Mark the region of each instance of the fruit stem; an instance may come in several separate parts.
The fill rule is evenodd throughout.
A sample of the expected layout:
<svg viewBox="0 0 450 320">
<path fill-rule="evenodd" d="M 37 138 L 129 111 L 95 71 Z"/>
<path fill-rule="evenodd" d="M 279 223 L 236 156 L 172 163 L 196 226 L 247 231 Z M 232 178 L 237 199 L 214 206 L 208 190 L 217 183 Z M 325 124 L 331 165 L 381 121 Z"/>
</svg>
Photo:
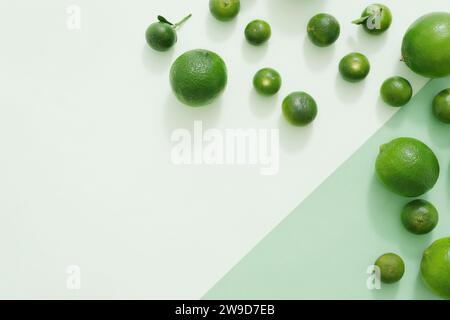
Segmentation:
<svg viewBox="0 0 450 320">
<path fill-rule="evenodd" d="M 183 23 L 184 23 L 193 16 L 191 15 L 193 14 L 190 14 L 184 18 L 180 21 L 176 23 L 173 25 L 174 29 L 179 29 Z"/>
</svg>

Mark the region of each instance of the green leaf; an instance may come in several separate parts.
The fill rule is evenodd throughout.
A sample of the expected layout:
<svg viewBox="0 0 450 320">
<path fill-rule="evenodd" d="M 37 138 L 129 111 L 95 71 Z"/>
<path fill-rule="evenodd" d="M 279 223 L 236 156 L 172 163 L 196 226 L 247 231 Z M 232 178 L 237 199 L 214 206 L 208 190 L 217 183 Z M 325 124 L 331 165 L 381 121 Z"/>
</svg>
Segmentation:
<svg viewBox="0 0 450 320">
<path fill-rule="evenodd" d="M 165 23 L 171 25 L 173 25 L 173 23 L 169 22 L 167 19 L 160 15 L 159 14 L 157 18 L 160 22 Z"/>
<path fill-rule="evenodd" d="M 353 21 L 352 22 L 353 24 L 357 24 L 360 25 L 366 22 L 368 18 L 369 19 L 372 16 L 368 15 L 367 15 Z"/>
</svg>

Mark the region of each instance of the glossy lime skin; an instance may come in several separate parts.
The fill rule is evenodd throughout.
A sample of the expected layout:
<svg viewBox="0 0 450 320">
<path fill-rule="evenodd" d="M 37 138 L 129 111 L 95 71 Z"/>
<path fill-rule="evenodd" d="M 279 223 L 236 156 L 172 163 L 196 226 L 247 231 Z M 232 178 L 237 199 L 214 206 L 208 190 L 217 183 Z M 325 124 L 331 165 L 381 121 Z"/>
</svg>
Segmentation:
<svg viewBox="0 0 450 320">
<path fill-rule="evenodd" d="M 390 26 L 392 22 L 392 14 L 389 8 L 382 4 L 373 4 L 364 9 L 361 15 L 362 17 L 367 16 L 371 16 L 366 22 L 362 24 L 365 31 L 371 34 L 377 35 L 382 33 L 386 31 Z"/>
<path fill-rule="evenodd" d="M 155 22 L 148 27 L 145 34 L 146 40 L 148 45 L 155 50 L 160 51 L 166 51 L 170 49 L 177 41 L 177 37 L 176 32 L 172 26 L 166 23 L 160 22 Z"/>
<path fill-rule="evenodd" d="M 439 178 L 440 170 L 439 162 L 433 151 L 425 144 L 419 140 L 407 137 L 400 137 L 380 146 L 380 150 L 375 165 L 377 175 L 387 188 L 393 192 L 402 196 L 409 197 L 416 197 L 421 195 L 433 188 Z"/>
<path fill-rule="evenodd" d="M 380 271 L 381 281 L 388 284 L 394 283 L 399 281 L 403 277 L 405 270 L 405 266 L 403 261 L 401 257 L 394 253 L 386 253 L 381 256 L 376 260 L 375 265 L 379 267 Z"/>
<path fill-rule="evenodd" d="M 383 83 L 380 90 L 380 94 L 385 103 L 391 106 L 395 107 L 399 107 L 404 105 L 408 103 L 412 97 L 413 91 L 412 87 L 408 80 L 399 76 L 395 76 L 387 79 Z"/>
<path fill-rule="evenodd" d="M 357 82 L 362 80 L 369 74 L 370 68 L 370 64 L 367 57 L 360 53 L 354 52 L 347 55 L 342 58 L 339 64 L 339 71 L 344 79 L 350 82 Z"/>
<path fill-rule="evenodd" d="M 270 25 L 266 22 L 262 20 L 254 20 L 247 25 L 245 29 L 245 36 L 247 40 L 250 44 L 256 45 L 260 45 L 266 42 L 270 39 L 271 35 L 271 29 Z"/>
<path fill-rule="evenodd" d="M 424 252 L 422 258 L 420 269 L 422 278 L 427 286 L 436 294 L 445 299 L 450 299 L 450 237 L 442 238 L 432 243 Z"/>
<path fill-rule="evenodd" d="M 217 19 L 221 21 L 229 21 L 235 18 L 238 14 L 240 10 L 240 0 L 209 0 L 209 8 L 212 15 Z"/>
<path fill-rule="evenodd" d="M 260 94 L 270 96 L 276 94 L 279 90 L 281 86 L 282 82 L 281 76 L 276 70 L 269 68 L 263 68 L 256 73 L 253 79 L 253 83 L 254 87 Z"/>
<path fill-rule="evenodd" d="M 307 26 L 307 33 L 310 40 L 316 45 L 320 47 L 324 47 L 333 44 L 338 38 L 340 34 L 340 26 L 338 21 L 332 16 L 328 14 L 322 13 L 318 14 L 311 18 Z"/>
<path fill-rule="evenodd" d="M 414 22 L 409 28 L 404 36 L 401 49 L 403 60 L 411 70 L 423 76 L 430 78 L 436 78 L 443 77 L 450 74 L 450 12 L 437 12 L 425 15 Z"/>
<path fill-rule="evenodd" d="M 429 202 L 425 200 L 417 199 L 410 202 L 405 205 L 402 211 L 401 218 L 402 222 L 406 229 L 412 233 L 420 235 L 429 233 L 435 228 L 437 224 L 439 219 L 439 215 L 437 209 Z"/>
<path fill-rule="evenodd" d="M 304 92 L 294 92 L 289 95 L 283 100 L 282 107 L 282 111 L 286 119 L 292 124 L 298 126 L 304 126 L 312 122 L 316 117 L 318 112 L 316 103 L 314 99 L 308 94 Z"/>
<path fill-rule="evenodd" d="M 433 100 L 433 112 L 436 117 L 436 118 L 445 123 L 450 123 L 450 88 L 447 88 L 438 93 Z"/>
</svg>

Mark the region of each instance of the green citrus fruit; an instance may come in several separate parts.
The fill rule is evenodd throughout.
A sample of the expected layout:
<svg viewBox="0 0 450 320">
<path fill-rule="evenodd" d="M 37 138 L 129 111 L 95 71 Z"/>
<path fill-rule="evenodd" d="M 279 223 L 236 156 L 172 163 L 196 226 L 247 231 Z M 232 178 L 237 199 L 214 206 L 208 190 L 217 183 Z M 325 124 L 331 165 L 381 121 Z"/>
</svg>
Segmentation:
<svg viewBox="0 0 450 320">
<path fill-rule="evenodd" d="M 365 8 L 361 15 L 362 17 L 352 22 L 356 24 L 362 25 L 365 31 L 371 34 L 380 34 L 386 31 L 390 26 L 392 22 L 392 15 L 390 9 L 386 6 L 382 4 L 372 4 Z"/>
<path fill-rule="evenodd" d="M 256 73 L 254 77 L 253 82 L 255 89 L 261 94 L 270 96 L 275 94 L 279 91 L 282 82 L 280 74 L 276 70 L 269 68 L 263 68 Z"/>
<path fill-rule="evenodd" d="M 404 105 L 409 102 L 413 94 L 413 90 L 411 85 L 407 79 L 398 76 L 394 76 L 384 81 L 381 87 L 380 92 L 382 99 L 388 104 L 395 107 L 399 107 Z"/>
<path fill-rule="evenodd" d="M 450 88 L 448 88 L 443 90 L 438 94 L 436 95 L 433 101 L 433 111 L 436 117 L 441 121 L 446 123 L 450 123 Z"/>
<path fill-rule="evenodd" d="M 304 92 L 294 92 L 289 95 L 283 100 L 282 107 L 282 111 L 287 120 L 292 124 L 298 126 L 302 126 L 306 125 L 310 123 L 316 118 L 317 114 L 317 105 L 314 99 L 308 94 Z"/>
<path fill-rule="evenodd" d="M 215 18 L 222 21 L 227 21 L 231 20 L 237 16 L 240 10 L 240 0 L 210 0 L 209 5 L 210 11 Z"/>
<path fill-rule="evenodd" d="M 351 82 L 355 82 L 363 80 L 368 74 L 370 70 L 370 64 L 368 60 L 364 55 L 360 53 L 355 52 L 347 55 L 342 58 L 339 65 L 339 69 L 340 73 L 344 79 Z"/>
<path fill-rule="evenodd" d="M 247 25 L 245 29 L 245 36 L 247 40 L 250 44 L 256 45 L 260 45 L 268 41 L 271 36 L 271 28 L 269 24 L 265 21 L 261 20 L 254 20 Z"/>
<path fill-rule="evenodd" d="M 172 25 L 162 22 L 155 22 L 148 27 L 145 34 L 146 40 L 148 45 L 155 50 L 160 51 L 167 51 L 176 43 L 177 39 L 177 35 Z"/>
<path fill-rule="evenodd" d="M 405 270 L 405 266 L 403 261 L 401 257 L 394 253 L 386 253 L 381 256 L 376 260 L 375 265 L 380 268 L 380 274 L 381 278 L 380 280 L 384 283 L 394 283 L 398 281 L 403 277 Z"/>
<path fill-rule="evenodd" d="M 443 77 L 450 74 L 450 12 L 437 12 L 425 15 L 414 22 L 409 28 L 404 36 L 402 44 L 402 54 L 403 60 L 411 70 L 425 77 L 434 78 Z"/>
<path fill-rule="evenodd" d="M 321 47 L 328 46 L 335 42 L 338 38 L 340 33 L 340 26 L 337 20 L 332 16 L 328 14 L 322 13 L 318 14 L 311 18 L 307 26 L 307 31 L 309 39 L 316 45 Z"/>
<path fill-rule="evenodd" d="M 180 101 L 191 106 L 200 106 L 205 105 L 211 102 L 223 92 L 227 83 L 227 69 L 225 64 L 221 57 L 215 53 L 207 50 L 197 49 L 185 53 L 176 59 L 171 68 L 170 73 L 170 83 L 175 94 Z"/>
<path fill-rule="evenodd" d="M 435 293 L 445 299 L 450 299 L 450 237 L 446 237 L 438 240 L 432 243 L 433 244 L 424 251 L 420 267 L 422 278 L 429 288 Z"/>
<path fill-rule="evenodd" d="M 401 137 L 393 140 L 381 146 L 375 165 L 377 174 L 382 182 L 392 191 L 400 195 L 408 197 L 415 197 L 424 194 L 434 186 L 439 176 L 440 169 L 438 160 L 432 150 L 422 142 L 416 139 Z"/>
<path fill-rule="evenodd" d="M 432 231 L 438 223 L 439 217 L 437 209 L 429 202 L 425 200 L 418 199 L 410 202 L 405 205 L 402 211 L 401 218 L 403 224 L 407 230 L 415 234 L 426 234 Z"/>
</svg>

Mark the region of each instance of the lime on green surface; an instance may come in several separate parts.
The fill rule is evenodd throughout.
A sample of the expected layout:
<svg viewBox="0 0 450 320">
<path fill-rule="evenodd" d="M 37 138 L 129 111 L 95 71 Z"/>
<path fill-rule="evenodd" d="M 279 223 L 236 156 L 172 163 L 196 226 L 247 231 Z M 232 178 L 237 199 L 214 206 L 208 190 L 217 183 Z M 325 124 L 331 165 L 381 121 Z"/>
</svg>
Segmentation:
<svg viewBox="0 0 450 320">
<path fill-rule="evenodd" d="M 391 191 L 403 196 L 410 197 L 415 197 L 424 194 L 434 186 L 439 176 L 440 169 L 438 160 L 434 153 L 429 147 L 419 140 L 412 138 L 403 137 L 392 140 L 388 143 L 381 145 L 378 156 L 376 160 L 376 171 L 380 179 Z"/>
<path fill-rule="evenodd" d="M 370 64 L 368 60 L 365 55 L 360 53 L 354 52 L 347 55 L 342 58 L 339 64 L 339 71 L 344 79 L 350 82 L 355 82 L 363 80 L 369 73 L 370 69 Z"/>
<path fill-rule="evenodd" d="M 256 90 L 261 94 L 270 96 L 276 94 L 279 90 L 281 86 L 282 80 L 280 74 L 275 70 L 271 68 L 263 68 L 256 73 L 253 80 L 253 84 Z"/>
<path fill-rule="evenodd" d="M 431 290 L 443 298 L 450 299 L 450 237 L 437 240 L 429 247 L 424 251 L 420 268 L 422 277 L 424 281 Z"/>
<path fill-rule="evenodd" d="M 384 102 L 391 106 L 395 107 L 399 107 L 404 105 L 408 103 L 412 96 L 413 90 L 411 85 L 407 79 L 398 76 L 397 76 L 386 79 L 383 83 L 381 87 L 380 92 L 382 98 Z"/>
<path fill-rule="evenodd" d="M 225 64 L 221 57 L 215 53 L 207 50 L 197 49 L 185 53 L 178 57 L 171 67 L 170 74 L 170 83 L 175 94 L 180 101 L 191 106 L 202 106 L 210 103 L 224 91 L 227 83 L 227 69 Z"/>
<path fill-rule="evenodd" d="M 401 257 L 394 253 L 386 253 L 381 256 L 376 260 L 375 265 L 379 267 L 380 271 L 381 281 L 388 284 L 397 282 L 403 277 L 405 270 L 405 266 L 403 261 Z"/>
<path fill-rule="evenodd" d="M 245 29 L 245 36 L 247 40 L 250 44 L 256 45 L 260 45 L 266 42 L 270 39 L 271 35 L 271 28 L 269 24 L 265 21 L 261 20 L 254 20 L 247 25 Z"/>
<path fill-rule="evenodd" d="M 433 105 L 432 103 L 434 115 L 441 121 L 445 123 L 450 123 L 450 88 L 447 88 L 438 93 L 433 100 Z"/>
<path fill-rule="evenodd" d="M 210 0 L 209 5 L 210 11 L 215 18 L 222 21 L 227 21 L 231 20 L 237 16 L 240 10 L 240 0 Z"/>
<path fill-rule="evenodd" d="M 283 100 L 282 107 L 282 111 L 286 119 L 292 124 L 298 126 L 302 126 L 306 125 L 310 123 L 316 118 L 317 114 L 317 105 L 314 99 L 308 94 L 304 92 L 294 92 L 289 95 Z"/>
<path fill-rule="evenodd" d="M 386 6 L 382 4 L 372 4 L 365 8 L 361 15 L 359 19 L 353 21 L 354 24 L 362 25 L 365 31 L 371 34 L 380 34 L 386 31 L 390 26 L 392 22 L 392 15 L 390 9 Z"/>
<path fill-rule="evenodd" d="M 414 22 L 409 28 L 404 36 L 402 44 L 402 56 L 404 61 L 410 69 L 419 74 L 426 77 L 433 78 L 443 77 L 450 74 L 450 12 L 438 12 L 425 15 Z"/>
<path fill-rule="evenodd" d="M 306 198 L 299 200 L 296 208 L 288 213 L 290 205 L 281 208 L 278 213 L 286 216 L 255 245 L 246 246 L 247 254 L 230 269 L 202 298 L 208 299 L 333 299 L 418 300 L 439 298 L 428 289 L 420 277 L 420 258 L 423 251 L 435 239 L 449 236 L 450 216 L 450 203 L 449 198 L 450 178 L 450 126 L 443 125 L 435 119 L 430 109 L 431 102 L 436 93 L 450 86 L 450 77 L 430 81 L 412 98 L 407 108 L 401 108 L 375 133 L 338 168 L 333 172 Z M 439 226 L 426 236 L 417 236 L 406 231 L 401 222 L 400 213 L 407 199 L 391 192 L 378 180 L 372 167 L 380 144 L 402 135 L 416 136 L 433 148 L 443 165 L 441 175 L 432 191 L 427 194 L 427 200 L 433 203 L 441 212 Z M 407 269 L 399 285 L 382 285 L 380 290 L 367 285 L 374 284 L 373 267 L 376 253 L 395 252 L 401 256 Z M 312 138 L 303 129 L 296 132 L 298 141 Z M 308 175 L 312 168 L 296 166 L 302 174 Z M 342 147 L 346 141 L 336 141 L 336 148 Z M 311 127 L 310 133 L 314 136 L 316 129 Z M 333 156 L 332 151 L 326 150 L 327 154 Z"/>
<path fill-rule="evenodd" d="M 340 33 L 340 27 L 339 22 L 331 15 L 323 13 L 316 15 L 309 20 L 307 27 L 307 33 L 310 40 L 316 45 L 321 47 L 328 46 L 335 42 L 338 38 Z"/>
<path fill-rule="evenodd" d="M 410 202 L 405 205 L 402 211 L 401 218 L 403 224 L 407 230 L 415 234 L 426 234 L 432 231 L 436 226 L 438 222 L 439 218 L 438 212 L 436 208 L 429 202 L 421 199 L 417 199 Z"/>
</svg>

